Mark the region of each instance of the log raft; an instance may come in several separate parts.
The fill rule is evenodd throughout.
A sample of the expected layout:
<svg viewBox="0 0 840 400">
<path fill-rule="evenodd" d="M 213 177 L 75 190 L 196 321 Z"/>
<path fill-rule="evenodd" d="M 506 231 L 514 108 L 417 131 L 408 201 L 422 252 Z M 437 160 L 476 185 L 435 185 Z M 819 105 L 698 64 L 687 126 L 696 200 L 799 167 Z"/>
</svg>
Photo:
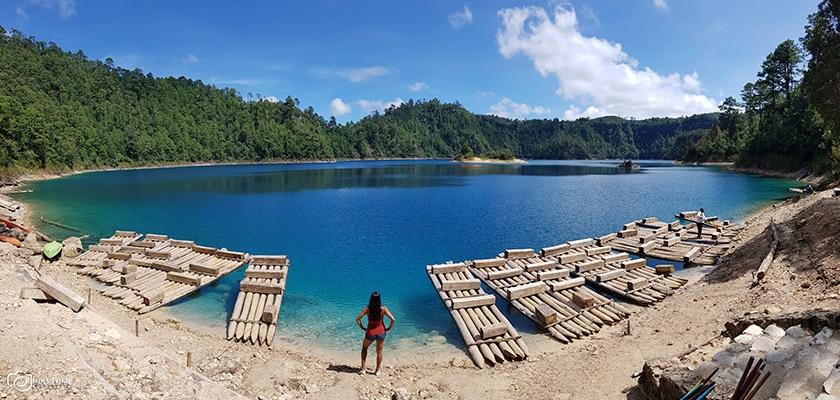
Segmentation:
<svg viewBox="0 0 840 400">
<path fill-rule="evenodd" d="M 282 256 L 253 256 L 249 266 L 245 271 L 245 276 L 240 282 L 240 290 L 229 321 L 227 333 L 227 339 L 245 343 L 270 346 L 273 341 L 276 330 L 276 325 L 285 288 L 289 264 L 289 260 Z"/>
<path fill-rule="evenodd" d="M 250 257 L 246 254 L 197 245 L 192 241 L 170 239 L 167 235 L 151 234 L 145 235 L 130 231 L 117 231 L 109 238 L 101 238 L 98 244 L 89 246 L 87 251 L 67 263 L 79 267 L 78 273 L 88 275 L 106 284 L 100 291 L 105 296 L 110 297 L 127 307 L 141 314 L 146 313 L 185 297 L 216 281 L 221 277 L 248 263 Z"/>
<path fill-rule="evenodd" d="M 509 361 L 525 360 L 529 355 L 528 349 L 521 337 L 512 325 L 497 308 L 495 304 L 495 296 L 486 294 L 481 287 L 480 281 L 473 276 L 464 263 L 449 263 L 426 266 L 427 273 L 436 291 L 453 318 L 466 345 L 468 353 L 475 365 L 479 368 Z"/>
</svg>

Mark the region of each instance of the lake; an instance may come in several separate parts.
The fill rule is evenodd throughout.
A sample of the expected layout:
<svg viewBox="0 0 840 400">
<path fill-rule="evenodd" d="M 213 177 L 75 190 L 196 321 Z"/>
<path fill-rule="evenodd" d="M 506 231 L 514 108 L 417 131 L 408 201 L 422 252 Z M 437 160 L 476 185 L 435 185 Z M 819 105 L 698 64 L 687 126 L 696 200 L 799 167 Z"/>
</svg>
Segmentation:
<svg viewBox="0 0 840 400">
<path fill-rule="evenodd" d="M 119 230 L 164 234 L 177 239 L 194 240 L 197 244 L 256 254 L 285 254 L 291 262 L 278 328 L 278 339 L 330 349 L 356 351 L 362 335 L 353 319 L 376 290 L 398 320 L 385 345 L 410 348 L 440 334 L 458 347 L 464 344 L 425 274 L 425 265 L 493 257 L 508 248 L 541 248 L 577 239 L 600 236 L 619 230 L 624 223 L 650 216 L 671 222 L 675 213 L 705 208 L 707 215 L 740 222 L 759 208 L 788 196 L 796 182 L 728 172 L 724 167 L 676 165 L 666 161 L 635 161 L 643 168 L 631 171 L 615 168 L 619 161 L 533 161 L 526 164 L 463 164 L 446 161 L 410 160 L 204 166 L 95 172 L 27 184 L 33 192 L 14 195 L 28 204 L 34 221 L 41 217 L 78 229 L 79 233 L 40 222 L 38 228 L 55 239 L 89 234 L 88 245 Z M 200 324 L 222 336 L 245 270 L 239 269 L 197 295 L 167 307 L 167 312 L 188 322 Z M 516 329 L 532 333 L 535 326 L 519 314 L 511 317 Z M 499 299 L 499 308 L 508 309 Z"/>
</svg>

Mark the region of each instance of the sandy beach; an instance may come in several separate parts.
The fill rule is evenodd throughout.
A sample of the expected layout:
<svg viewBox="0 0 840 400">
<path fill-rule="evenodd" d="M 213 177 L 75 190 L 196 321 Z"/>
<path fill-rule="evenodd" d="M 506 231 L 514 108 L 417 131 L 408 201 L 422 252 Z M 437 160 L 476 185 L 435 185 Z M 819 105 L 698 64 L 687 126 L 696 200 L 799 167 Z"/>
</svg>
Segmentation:
<svg viewBox="0 0 840 400">
<path fill-rule="evenodd" d="M 278 337 L 269 348 L 231 342 L 209 330 L 187 324 L 168 315 L 164 309 L 140 316 L 93 290 L 98 284 L 61 261 L 43 261 L 36 248 L 0 243 L 0 305 L 3 311 L 0 338 L 7 345 L 0 357 L 0 368 L 12 379 L 31 380 L 33 386 L 25 392 L 0 384 L 0 398 L 159 399 L 221 398 L 297 399 L 647 399 L 636 384 L 646 360 L 669 359 L 694 368 L 729 343 L 730 337 L 719 337 L 678 361 L 673 357 L 691 346 L 702 344 L 724 331 L 724 325 L 747 315 L 774 315 L 840 307 L 840 200 L 831 190 L 787 200 L 764 209 L 748 219 L 731 249 L 718 268 L 708 274 L 694 273 L 690 283 L 665 301 L 648 308 L 634 307 L 629 323 L 606 327 L 593 336 L 564 345 L 544 335 L 525 336 L 532 355 L 527 361 L 506 363 L 479 370 L 475 368 L 463 349 L 463 344 L 430 340 L 427 349 L 401 350 L 396 343 L 387 344 L 382 375 L 358 375 L 358 349 L 326 352 L 314 343 L 304 345 Z M 90 296 L 90 304 L 77 313 L 58 303 L 20 299 L 21 288 L 31 286 L 39 275 L 48 275 L 84 297 Z M 753 274 L 766 254 L 770 242 L 768 226 L 771 220 L 779 226 L 780 246 L 770 271 L 760 285 L 753 285 Z M 0 211 L 18 221 L 25 221 L 25 206 L 13 213 Z"/>
</svg>

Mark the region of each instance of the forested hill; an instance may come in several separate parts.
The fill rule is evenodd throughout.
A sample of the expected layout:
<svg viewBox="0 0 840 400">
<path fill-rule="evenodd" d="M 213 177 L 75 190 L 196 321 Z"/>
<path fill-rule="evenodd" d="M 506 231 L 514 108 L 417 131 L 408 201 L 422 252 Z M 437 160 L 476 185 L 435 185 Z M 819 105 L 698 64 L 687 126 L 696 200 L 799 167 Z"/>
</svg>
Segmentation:
<svg viewBox="0 0 840 400">
<path fill-rule="evenodd" d="M 140 70 L 128 70 L 114 65 L 112 60 L 90 60 L 80 51 L 67 53 L 53 43 L 44 43 L 15 30 L 8 32 L 0 26 L 0 172 L 11 173 L 40 168 L 54 170 L 201 162 L 299 160 L 350 158 L 452 158 L 466 145 L 479 154 L 495 150 L 511 151 L 515 157 L 541 159 L 631 158 L 680 158 L 691 143 L 695 142 L 718 120 L 718 113 L 681 118 L 657 118 L 645 120 L 627 120 L 615 117 L 570 121 L 548 120 L 515 120 L 471 113 L 458 104 L 413 100 L 353 123 L 340 124 L 316 114 L 311 106 L 303 111 L 290 95 L 284 102 L 245 101 L 235 89 L 220 88 L 183 77 L 157 78 Z"/>
</svg>

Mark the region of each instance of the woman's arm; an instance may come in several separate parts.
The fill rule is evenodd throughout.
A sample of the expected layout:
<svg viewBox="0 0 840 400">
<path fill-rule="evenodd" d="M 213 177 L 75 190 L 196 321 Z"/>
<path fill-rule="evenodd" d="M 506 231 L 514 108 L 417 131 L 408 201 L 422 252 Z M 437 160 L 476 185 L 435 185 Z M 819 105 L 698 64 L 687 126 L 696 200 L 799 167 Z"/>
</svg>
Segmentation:
<svg viewBox="0 0 840 400">
<path fill-rule="evenodd" d="M 361 324 L 361 318 L 368 313 L 368 308 L 366 305 L 361 312 L 359 314 L 356 319 L 357 325 L 363 330 L 367 330 L 367 328 Z"/>
<path fill-rule="evenodd" d="M 386 315 L 390 318 L 390 322 L 389 326 L 384 330 L 388 331 L 391 330 L 395 322 L 395 319 L 388 309 L 385 306 L 381 306 L 384 315 Z"/>
</svg>

